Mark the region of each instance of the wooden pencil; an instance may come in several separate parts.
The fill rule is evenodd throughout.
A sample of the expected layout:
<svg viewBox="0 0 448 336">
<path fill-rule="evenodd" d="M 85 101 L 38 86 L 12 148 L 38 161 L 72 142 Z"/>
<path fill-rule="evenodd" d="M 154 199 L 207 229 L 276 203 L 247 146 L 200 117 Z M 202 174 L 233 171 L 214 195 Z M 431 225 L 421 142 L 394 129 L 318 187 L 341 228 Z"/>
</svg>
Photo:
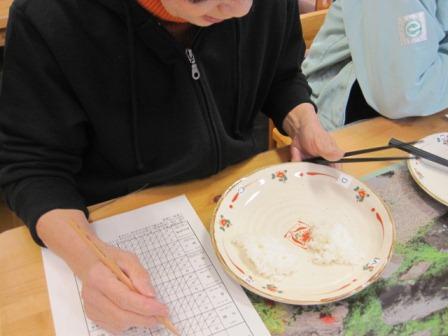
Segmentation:
<svg viewBox="0 0 448 336">
<path fill-rule="evenodd" d="M 104 265 L 110 269 L 113 274 L 131 290 L 138 293 L 137 289 L 129 278 L 121 269 L 114 260 L 109 257 L 108 256 L 97 243 L 93 240 L 88 232 L 76 223 L 73 221 L 69 221 L 69 224 L 78 235 L 83 239 Z M 172 322 L 168 318 L 164 317 L 156 317 L 156 319 L 168 329 L 172 333 L 177 336 L 181 336 Z"/>
</svg>

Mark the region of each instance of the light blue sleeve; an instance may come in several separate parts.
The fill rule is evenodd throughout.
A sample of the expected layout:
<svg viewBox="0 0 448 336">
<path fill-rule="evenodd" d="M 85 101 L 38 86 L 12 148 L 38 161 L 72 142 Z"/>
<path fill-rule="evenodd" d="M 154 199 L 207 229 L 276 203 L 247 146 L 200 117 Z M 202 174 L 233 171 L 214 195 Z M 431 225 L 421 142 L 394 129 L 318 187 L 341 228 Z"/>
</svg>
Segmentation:
<svg viewBox="0 0 448 336">
<path fill-rule="evenodd" d="M 357 78 L 368 103 L 383 115 L 390 118 L 401 118 L 411 116 L 421 116 L 435 113 L 448 107 L 448 0 L 337 0 L 342 2 L 344 22 Z"/>
</svg>

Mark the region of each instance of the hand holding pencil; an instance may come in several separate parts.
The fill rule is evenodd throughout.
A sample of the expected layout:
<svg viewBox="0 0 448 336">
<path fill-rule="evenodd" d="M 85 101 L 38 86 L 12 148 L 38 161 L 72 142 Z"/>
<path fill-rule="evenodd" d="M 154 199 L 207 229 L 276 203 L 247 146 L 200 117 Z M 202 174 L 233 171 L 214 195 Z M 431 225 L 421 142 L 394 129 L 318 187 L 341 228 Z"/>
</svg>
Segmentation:
<svg viewBox="0 0 448 336">
<path fill-rule="evenodd" d="M 179 335 L 175 327 L 168 318 L 168 308 L 156 300 L 153 289 L 150 284 L 149 276 L 134 254 L 107 245 L 97 239 L 84 228 L 73 221 L 68 223 L 79 236 L 84 240 L 87 246 L 98 258 L 99 262 L 94 265 L 88 275 L 83 281 L 83 298 L 88 316 L 101 327 L 112 333 L 120 333 L 132 327 L 151 327 L 158 323 L 162 323 L 173 335 Z"/>
</svg>

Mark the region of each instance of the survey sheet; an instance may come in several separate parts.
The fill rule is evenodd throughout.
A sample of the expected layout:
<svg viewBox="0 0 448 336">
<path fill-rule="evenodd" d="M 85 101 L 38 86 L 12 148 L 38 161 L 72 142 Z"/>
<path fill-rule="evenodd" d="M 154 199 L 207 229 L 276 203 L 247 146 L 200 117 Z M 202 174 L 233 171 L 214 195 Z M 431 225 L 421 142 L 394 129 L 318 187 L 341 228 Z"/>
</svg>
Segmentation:
<svg viewBox="0 0 448 336">
<path fill-rule="evenodd" d="M 93 223 L 93 229 L 102 240 L 122 249 L 134 252 L 149 272 L 159 300 L 169 307 L 171 320 L 182 335 L 189 336 L 227 335 L 232 336 L 263 336 L 269 333 L 241 287 L 230 279 L 223 270 L 213 251 L 209 235 L 198 216 L 184 195 L 169 200 L 124 213 Z M 82 283 L 61 259 L 47 249 L 42 249 L 45 271 L 56 335 L 67 336 L 105 336 L 109 334 L 94 324 L 85 314 L 81 297 Z M 134 328 L 127 331 L 123 334 L 129 336 L 158 335 L 170 335 L 169 331 L 161 325 L 150 329 Z"/>
</svg>

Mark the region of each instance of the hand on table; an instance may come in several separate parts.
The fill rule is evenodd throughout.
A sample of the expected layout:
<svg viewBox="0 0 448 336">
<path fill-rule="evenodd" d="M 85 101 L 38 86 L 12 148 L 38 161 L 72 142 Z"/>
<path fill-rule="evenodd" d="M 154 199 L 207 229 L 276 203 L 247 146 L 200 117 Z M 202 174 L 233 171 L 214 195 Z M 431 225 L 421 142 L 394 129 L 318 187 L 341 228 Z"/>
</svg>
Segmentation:
<svg viewBox="0 0 448 336">
<path fill-rule="evenodd" d="M 132 292 L 127 286 L 117 279 L 115 275 L 100 261 L 93 264 L 88 271 L 85 278 L 83 279 L 82 298 L 84 302 L 86 312 L 88 317 L 102 328 L 113 333 L 120 333 L 132 327 L 152 327 L 158 323 L 155 317 L 168 317 L 168 311 L 167 307 L 156 300 L 154 290 L 151 285 L 149 275 L 140 263 L 136 255 L 110 246 L 103 249 L 107 252 L 108 256 L 115 260 L 120 267 L 130 279 L 139 293 Z"/>
<path fill-rule="evenodd" d="M 158 323 L 155 317 L 168 317 L 168 308 L 156 300 L 154 290 L 151 284 L 149 275 L 139 261 L 135 254 L 110 246 L 99 240 L 90 229 L 90 225 L 82 211 L 76 210 L 69 210 L 57 209 L 48 212 L 41 216 L 36 227 L 39 236 L 50 249 L 63 258 L 83 283 L 82 297 L 87 315 L 94 322 L 107 331 L 115 334 L 120 333 L 132 327 L 151 327 Z M 110 258 L 114 260 L 129 278 L 139 293 L 133 292 L 110 271 L 86 245 L 86 244 L 69 225 L 69 221 L 75 222 L 91 233 L 92 238 Z"/>
<path fill-rule="evenodd" d="M 326 131 L 322 127 L 317 116 L 313 105 L 308 103 L 303 103 L 291 111 L 286 117 L 283 122 L 283 128 L 293 140 L 290 147 L 291 157 L 291 161 L 300 161 L 312 157 L 320 156 L 330 161 L 335 161 L 343 157 L 344 153 L 338 146 L 332 136 Z"/>
</svg>

